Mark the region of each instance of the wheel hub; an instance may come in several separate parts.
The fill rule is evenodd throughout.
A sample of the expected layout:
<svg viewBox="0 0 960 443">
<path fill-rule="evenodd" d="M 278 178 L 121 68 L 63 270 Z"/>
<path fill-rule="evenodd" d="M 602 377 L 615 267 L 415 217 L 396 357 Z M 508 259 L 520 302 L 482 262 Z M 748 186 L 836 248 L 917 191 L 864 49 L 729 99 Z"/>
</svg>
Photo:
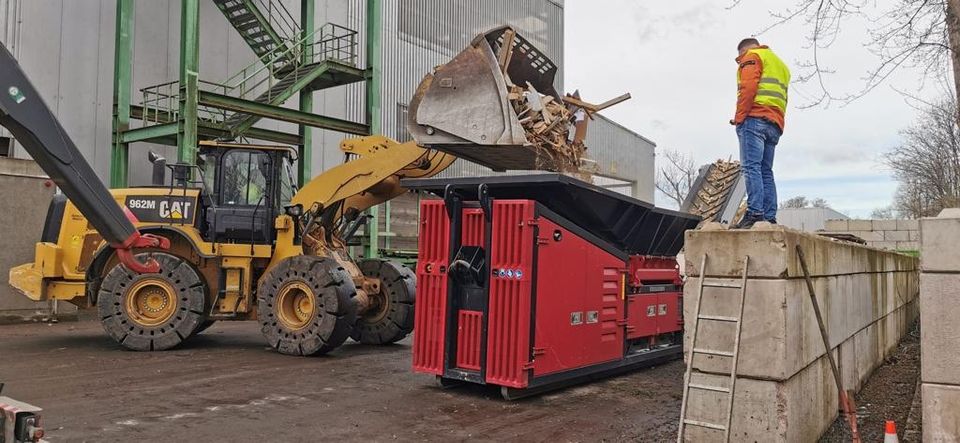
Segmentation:
<svg viewBox="0 0 960 443">
<path fill-rule="evenodd" d="M 158 278 L 146 278 L 133 284 L 129 290 L 126 299 L 125 307 L 131 319 L 142 326 L 149 327 L 159 326 L 171 319 L 176 310 L 176 290 L 167 282 Z"/>
<path fill-rule="evenodd" d="M 278 306 L 276 310 L 278 318 L 287 328 L 295 330 L 302 329 L 309 325 L 314 316 L 316 309 L 315 297 L 309 287 L 300 282 L 291 282 L 281 288 L 278 293 L 276 302 Z"/>
</svg>

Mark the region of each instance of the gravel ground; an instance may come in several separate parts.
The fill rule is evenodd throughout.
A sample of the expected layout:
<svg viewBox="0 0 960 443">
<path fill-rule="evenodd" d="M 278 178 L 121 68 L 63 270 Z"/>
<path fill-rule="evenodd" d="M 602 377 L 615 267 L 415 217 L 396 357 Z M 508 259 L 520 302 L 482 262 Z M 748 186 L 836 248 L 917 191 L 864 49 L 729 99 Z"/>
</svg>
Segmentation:
<svg viewBox="0 0 960 443">
<path fill-rule="evenodd" d="M 903 339 L 895 352 L 871 376 L 856 397 L 858 427 L 863 442 L 874 442 L 883 441 L 885 420 L 894 420 L 897 424 L 900 441 L 919 441 L 919 429 L 909 429 L 909 435 L 904 435 L 915 397 L 920 395 L 917 390 L 920 373 L 920 351 L 919 326 L 915 326 Z M 821 438 L 821 442 L 850 442 L 848 425 L 842 417 L 836 420 L 826 434 Z"/>
<path fill-rule="evenodd" d="M 221 322 L 176 350 L 152 353 L 126 352 L 109 340 L 97 321 L 0 326 L 0 380 L 7 383 L 4 394 L 44 408 L 44 423 L 51 442 L 82 441 L 459 441 L 674 441 L 680 405 L 683 364 L 679 361 L 603 381 L 513 402 L 501 400 L 498 391 L 475 386 L 446 390 L 435 388 L 432 377 L 411 373 L 409 339 L 395 346 L 369 347 L 351 342 L 326 357 L 300 358 L 280 355 L 266 347 L 255 322 Z"/>
</svg>

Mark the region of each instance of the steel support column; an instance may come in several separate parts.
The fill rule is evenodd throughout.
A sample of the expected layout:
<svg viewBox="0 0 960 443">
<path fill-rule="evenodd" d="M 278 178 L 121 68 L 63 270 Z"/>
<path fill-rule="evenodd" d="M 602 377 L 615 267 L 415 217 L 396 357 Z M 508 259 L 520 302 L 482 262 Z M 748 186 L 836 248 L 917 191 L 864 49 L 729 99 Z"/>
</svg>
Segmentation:
<svg viewBox="0 0 960 443">
<path fill-rule="evenodd" d="M 382 121 L 381 96 L 382 74 L 381 52 L 382 44 L 382 2 L 378 0 L 366 0 L 366 45 L 365 54 L 368 70 L 368 76 L 366 84 L 366 118 L 372 134 L 383 134 Z M 376 258 L 379 254 L 379 206 L 369 208 L 368 213 L 371 217 L 367 224 L 367 241 L 364 249 L 364 256 L 368 258 Z"/>
<path fill-rule="evenodd" d="M 312 129 L 308 126 L 300 124 L 299 129 L 299 134 L 302 140 L 299 146 L 298 179 L 301 187 L 312 178 Z M 315 0 L 301 0 L 301 10 L 300 25 L 303 39 L 315 29 Z M 299 91 L 299 108 L 301 112 L 313 113 L 313 90 L 306 88 Z M 302 52 L 302 63 L 305 65 L 313 62 L 313 46 L 306 46 Z M 308 45 L 313 42 L 304 42 Z"/>
<path fill-rule="evenodd" d="M 128 182 L 128 152 L 129 144 L 122 140 L 123 132 L 128 130 L 130 121 L 132 59 L 133 46 L 134 6 L 133 0 L 116 0 L 114 80 L 113 89 L 113 139 L 110 163 L 110 188 L 117 188 L 127 187 Z"/>
<path fill-rule="evenodd" d="M 180 82 L 179 123 L 182 129 L 178 135 L 178 162 L 195 165 L 198 139 L 198 94 L 199 48 L 199 0 L 181 0 L 180 70 L 179 75 Z"/>
</svg>

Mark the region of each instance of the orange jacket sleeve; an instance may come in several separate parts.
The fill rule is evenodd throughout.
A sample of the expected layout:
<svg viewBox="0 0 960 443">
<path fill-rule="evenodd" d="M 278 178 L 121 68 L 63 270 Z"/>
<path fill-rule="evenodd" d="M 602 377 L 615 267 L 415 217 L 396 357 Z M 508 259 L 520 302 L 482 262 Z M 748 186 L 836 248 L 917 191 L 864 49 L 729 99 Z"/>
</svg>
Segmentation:
<svg viewBox="0 0 960 443">
<path fill-rule="evenodd" d="M 748 116 L 754 103 L 762 73 L 762 63 L 758 55 L 749 53 L 739 60 L 739 68 L 740 82 L 738 86 L 738 98 L 734 123 L 738 125 L 742 123 Z"/>
</svg>

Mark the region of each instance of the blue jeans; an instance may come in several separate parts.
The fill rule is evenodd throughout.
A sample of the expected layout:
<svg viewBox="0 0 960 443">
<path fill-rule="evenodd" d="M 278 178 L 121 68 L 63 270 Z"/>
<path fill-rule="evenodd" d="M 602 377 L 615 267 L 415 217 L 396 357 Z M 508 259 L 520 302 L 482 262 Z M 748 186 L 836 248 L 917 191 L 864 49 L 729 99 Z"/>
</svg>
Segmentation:
<svg viewBox="0 0 960 443">
<path fill-rule="evenodd" d="M 746 180 L 747 198 L 747 214 L 769 221 L 775 220 L 777 211 L 777 196 L 772 167 L 774 159 L 775 149 L 782 134 L 781 129 L 774 123 L 762 118 L 748 117 L 743 123 L 737 126 L 736 130 L 739 140 L 742 172 Z"/>
</svg>

